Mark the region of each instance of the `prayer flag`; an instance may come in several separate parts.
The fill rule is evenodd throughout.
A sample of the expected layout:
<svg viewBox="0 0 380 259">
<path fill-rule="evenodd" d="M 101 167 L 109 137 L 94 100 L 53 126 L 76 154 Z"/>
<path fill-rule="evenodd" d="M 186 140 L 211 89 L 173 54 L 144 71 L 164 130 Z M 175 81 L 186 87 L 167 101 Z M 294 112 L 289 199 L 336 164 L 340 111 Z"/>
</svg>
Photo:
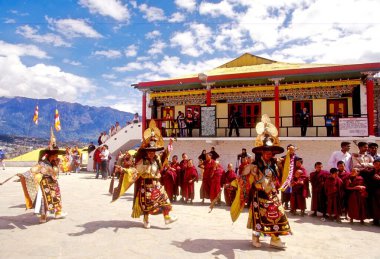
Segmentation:
<svg viewBox="0 0 380 259">
<path fill-rule="evenodd" d="M 56 109 L 55 112 L 55 127 L 56 131 L 60 131 L 61 130 L 61 126 L 59 116 L 58 109 Z"/>
<path fill-rule="evenodd" d="M 34 114 L 33 121 L 37 126 L 38 124 L 38 104 L 35 108 Z"/>
</svg>

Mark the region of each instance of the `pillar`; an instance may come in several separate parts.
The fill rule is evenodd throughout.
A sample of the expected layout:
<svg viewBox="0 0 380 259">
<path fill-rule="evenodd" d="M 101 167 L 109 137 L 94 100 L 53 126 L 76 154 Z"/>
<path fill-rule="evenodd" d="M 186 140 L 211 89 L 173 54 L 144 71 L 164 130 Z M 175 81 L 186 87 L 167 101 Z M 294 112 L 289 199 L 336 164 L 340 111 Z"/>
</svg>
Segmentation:
<svg viewBox="0 0 380 259">
<path fill-rule="evenodd" d="M 372 76 L 368 76 L 367 80 L 366 81 L 367 102 L 367 112 L 368 128 L 368 132 L 369 136 L 373 136 L 375 135 L 374 128 L 374 109 L 375 111 L 374 104 L 374 80 Z"/>
<path fill-rule="evenodd" d="M 206 104 L 207 106 L 211 106 L 211 85 L 209 84 L 207 84 L 206 89 Z"/>
<path fill-rule="evenodd" d="M 271 78 L 268 80 L 274 82 L 274 92 L 275 110 L 275 125 L 278 131 L 279 133 L 280 131 L 280 106 L 279 101 L 280 103 L 279 88 L 279 82 L 285 78 Z"/>
<path fill-rule="evenodd" d="M 146 95 L 147 91 L 146 90 L 142 90 L 142 119 L 142 136 L 146 128 L 146 103 L 147 103 L 146 99 Z"/>
</svg>

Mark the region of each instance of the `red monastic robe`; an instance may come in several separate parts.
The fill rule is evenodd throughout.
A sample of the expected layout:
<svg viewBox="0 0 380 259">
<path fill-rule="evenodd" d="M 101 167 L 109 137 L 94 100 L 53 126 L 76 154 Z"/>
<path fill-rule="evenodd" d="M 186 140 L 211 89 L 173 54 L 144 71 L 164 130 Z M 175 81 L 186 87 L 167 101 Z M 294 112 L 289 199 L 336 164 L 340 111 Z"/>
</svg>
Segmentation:
<svg viewBox="0 0 380 259">
<path fill-rule="evenodd" d="M 327 212 L 330 216 L 335 215 L 335 217 L 339 217 L 342 213 L 342 198 L 344 193 L 343 192 L 343 185 L 342 181 L 339 177 L 335 177 L 331 175 L 326 179 L 325 186 L 325 190 L 327 198 Z"/>
<path fill-rule="evenodd" d="M 232 181 L 236 179 L 236 173 L 233 171 L 235 170 L 227 170 L 222 176 L 221 180 L 221 184 L 224 188 L 224 195 L 225 201 L 227 206 L 231 206 L 236 194 L 236 188 L 230 185 Z"/>
<path fill-rule="evenodd" d="M 223 167 L 219 164 L 218 164 L 215 169 L 213 174 L 211 178 L 210 195 L 210 200 L 213 201 L 218 196 L 221 191 L 221 178 L 224 172 Z"/>
<path fill-rule="evenodd" d="M 214 174 L 215 168 L 216 165 L 214 160 L 210 159 L 212 160 L 207 161 L 206 159 L 203 163 L 204 163 L 204 170 L 201 188 L 200 195 L 201 199 L 210 199 L 211 181 L 212 175 Z"/>
<path fill-rule="evenodd" d="M 346 181 L 346 189 L 348 193 L 348 216 L 352 219 L 359 220 L 363 220 L 367 218 L 367 204 L 366 200 L 368 196 L 368 194 L 366 188 L 364 189 L 358 189 L 359 186 L 364 186 L 364 181 L 363 177 L 359 176 L 354 176 L 356 177 L 348 177 Z"/>
<path fill-rule="evenodd" d="M 172 201 L 174 196 L 177 195 L 176 190 L 177 173 L 175 169 L 171 167 L 169 167 L 162 175 L 162 183 L 164 186 L 166 192 L 170 200 Z"/>
<path fill-rule="evenodd" d="M 325 184 L 326 179 L 330 176 L 330 173 L 324 170 L 322 170 L 319 172 L 315 171 L 310 173 L 310 180 L 312 188 L 311 203 L 311 210 L 316 212 L 317 211 L 324 213 L 326 212 L 327 200 L 327 199 L 324 186 Z"/>
<path fill-rule="evenodd" d="M 291 184 L 292 186 L 291 201 L 290 199 L 291 210 L 294 211 L 298 209 L 302 210 L 303 212 L 306 208 L 306 198 L 309 197 L 309 180 L 307 176 L 306 175 L 302 175 L 302 176 L 298 178 L 294 176 Z"/>
<path fill-rule="evenodd" d="M 194 181 L 198 181 L 198 173 L 195 167 L 194 166 L 192 167 L 187 167 L 185 170 L 183 185 L 183 192 L 182 196 L 183 196 L 185 200 L 193 200 L 194 198 Z M 191 182 L 191 183 L 189 182 L 190 180 Z"/>
<path fill-rule="evenodd" d="M 371 215 L 375 222 L 380 220 L 380 171 L 377 172 L 375 172 L 371 178 L 370 203 L 371 201 Z"/>
</svg>

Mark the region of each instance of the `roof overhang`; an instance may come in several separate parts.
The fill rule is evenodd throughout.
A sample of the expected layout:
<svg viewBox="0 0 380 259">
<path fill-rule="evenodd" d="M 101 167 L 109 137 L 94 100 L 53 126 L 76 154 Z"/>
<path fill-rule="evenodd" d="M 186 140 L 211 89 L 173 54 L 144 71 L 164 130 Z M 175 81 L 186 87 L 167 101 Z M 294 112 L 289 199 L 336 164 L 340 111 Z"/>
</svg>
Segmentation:
<svg viewBox="0 0 380 259">
<path fill-rule="evenodd" d="M 332 80 L 347 79 L 357 79 L 363 77 L 362 72 L 374 71 L 375 73 L 380 72 L 380 63 L 366 63 L 364 64 L 336 65 L 319 67 L 303 68 L 267 71 L 253 72 L 209 75 L 207 79 L 208 83 L 214 83 L 214 87 L 232 85 L 273 84 L 269 79 L 274 78 L 285 78 L 280 82 L 292 83 L 290 82 L 305 81 Z M 204 87 L 198 77 L 194 76 L 195 77 L 180 78 L 157 81 L 145 82 L 141 82 L 133 86 L 140 90 L 160 91 L 177 90 L 195 89 Z"/>
</svg>

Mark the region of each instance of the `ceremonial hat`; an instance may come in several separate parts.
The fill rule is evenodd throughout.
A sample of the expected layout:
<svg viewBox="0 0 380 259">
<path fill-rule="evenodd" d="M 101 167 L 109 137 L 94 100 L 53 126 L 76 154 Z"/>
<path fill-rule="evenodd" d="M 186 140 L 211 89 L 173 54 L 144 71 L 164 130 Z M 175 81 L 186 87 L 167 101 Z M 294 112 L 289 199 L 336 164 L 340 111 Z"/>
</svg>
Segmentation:
<svg viewBox="0 0 380 259">
<path fill-rule="evenodd" d="M 141 146 L 141 149 L 147 151 L 159 151 L 164 150 L 164 142 L 159 129 L 158 129 L 154 120 L 150 120 L 149 127 L 144 131 L 143 138 L 143 142 Z"/>
<path fill-rule="evenodd" d="M 265 151 L 270 151 L 274 154 L 279 154 L 284 152 L 284 148 L 283 148 L 279 145 L 278 132 L 276 127 L 271 123 L 270 119 L 267 114 L 264 114 L 261 119 L 261 122 L 257 123 L 256 127 L 257 135 L 255 142 L 255 146 L 252 150 L 253 153 L 261 153 Z"/>
</svg>

